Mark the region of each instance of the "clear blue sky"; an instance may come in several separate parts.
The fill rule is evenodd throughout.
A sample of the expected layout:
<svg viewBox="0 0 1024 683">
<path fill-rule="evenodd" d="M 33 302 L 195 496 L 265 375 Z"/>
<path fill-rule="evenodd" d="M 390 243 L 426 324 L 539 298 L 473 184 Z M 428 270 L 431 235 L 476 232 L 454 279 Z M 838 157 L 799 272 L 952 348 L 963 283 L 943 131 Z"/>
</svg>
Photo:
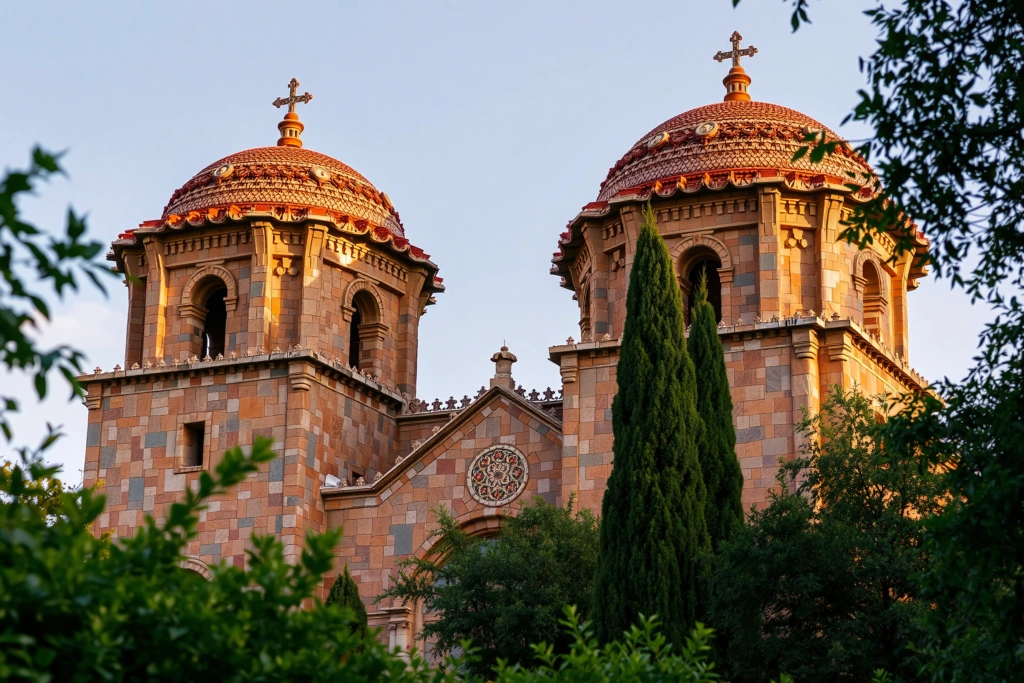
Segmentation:
<svg viewBox="0 0 1024 683">
<path fill-rule="evenodd" d="M 721 99 L 726 68 L 710 59 L 736 29 L 761 52 L 746 64 L 753 98 L 797 108 L 835 129 L 852 106 L 863 80 L 856 59 L 872 50 L 874 34 L 857 1 L 812 3 L 812 25 L 790 33 L 788 2 L 747 0 L 734 10 L 729 0 L 657 2 L 228 2 L 0 2 L 0 61 L 8 77 L 0 103 L 0 161 L 6 168 L 22 165 L 33 143 L 70 151 L 65 160 L 71 179 L 57 181 L 25 206 L 31 219 L 47 227 L 60 225 L 68 203 L 88 213 L 93 236 L 107 242 L 144 220 L 158 218 L 171 193 L 205 165 L 233 151 L 275 143 L 280 112 L 270 105 L 294 75 L 315 99 L 300 107 L 306 146 L 348 162 L 393 199 L 412 242 L 434 256 L 448 289 L 421 322 L 420 398 L 471 395 L 494 371 L 488 357 L 505 341 L 519 359 L 513 374 L 525 387 L 559 386 L 558 369 L 547 360 L 547 347 L 578 333 L 576 305 L 548 271 L 558 235 L 583 204 L 593 200 L 609 167 L 650 128 L 681 111 Z M 930 278 L 910 297 L 911 363 L 928 378 L 959 377 L 967 370 L 987 311 L 975 309 L 946 283 Z M 90 290 L 58 307 L 44 340 L 71 342 L 88 352 L 88 368 L 123 363 L 126 292 L 113 281 L 108 299 Z M 69 436 L 51 453 L 76 481 L 84 456 L 85 408 L 67 401 L 62 387 L 40 407 L 26 384 L 0 373 L 0 382 L 22 396 L 25 410 L 15 423 L 19 444 L 36 439 L 46 421 L 63 424 Z M 841 132 L 853 139 L 866 131 L 846 126 Z"/>
</svg>

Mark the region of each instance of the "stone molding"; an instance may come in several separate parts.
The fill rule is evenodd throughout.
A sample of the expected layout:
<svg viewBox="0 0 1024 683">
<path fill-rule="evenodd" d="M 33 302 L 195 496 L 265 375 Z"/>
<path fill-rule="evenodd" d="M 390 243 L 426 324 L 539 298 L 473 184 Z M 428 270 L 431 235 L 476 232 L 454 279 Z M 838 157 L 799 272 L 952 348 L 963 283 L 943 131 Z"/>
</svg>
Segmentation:
<svg viewBox="0 0 1024 683">
<path fill-rule="evenodd" d="M 376 307 L 376 319 L 372 320 L 364 320 L 363 324 L 378 322 L 382 311 L 384 310 L 383 300 L 376 286 L 370 281 L 364 278 L 358 278 L 349 283 L 344 292 L 341 304 L 342 317 L 345 322 L 351 322 L 355 309 L 353 301 L 357 294 L 364 291 L 368 293 L 374 300 Z"/>
<path fill-rule="evenodd" d="M 207 264 L 200 267 L 189 279 L 184 286 L 178 308 L 181 317 L 191 317 L 197 320 L 205 315 L 206 310 L 202 303 L 193 300 L 194 290 L 201 281 L 209 277 L 214 277 L 220 279 L 227 289 L 227 294 L 225 298 L 225 306 L 228 313 L 236 310 L 238 298 L 236 281 L 228 269 L 221 265 Z"/>
<path fill-rule="evenodd" d="M 182 569 L 192 571 L 199 574 L 207 580 L 213 580 L 213 575 L 207 564 L 195 557 L 188 556 L 178 562 L 178 566 Z"/>
</svg>

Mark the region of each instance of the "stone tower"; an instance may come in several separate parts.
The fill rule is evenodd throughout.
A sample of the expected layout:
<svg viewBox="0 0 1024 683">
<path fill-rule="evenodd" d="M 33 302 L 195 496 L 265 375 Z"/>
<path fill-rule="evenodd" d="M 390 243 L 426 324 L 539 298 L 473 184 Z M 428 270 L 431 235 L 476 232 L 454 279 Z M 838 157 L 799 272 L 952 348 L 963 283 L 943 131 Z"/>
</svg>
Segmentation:
<svg viewBox="0 0 1024 683">
<path fill-rule="evenodd" d="M 611 167 L 596 200 L 584 206 L 561 236 L 551 270 L 579 303 L 581 343 L 551 347 L 550 358 L 560 366 L 564 387 L 563 421 L 567 452 L 562 464 L 564 495 L 578 488 L 583 505 L 598 509 L 612 462 L 610 413 L 627 290 L 642 207 L 650 202 L 672 256 L 685 303 L 689 304 L 701 272 L 708 274 L 710 297 L 718 315 L 733 397 L 738 456 L 746 478 L 743 504 L 762 503 L 774 482 L 778 457 L 792 457 L 800 451 L 793 429 L 804 407 L 814 411 L 830 385 L 857 386 L 867 393 L 919 390 L 927 383 L 909 367 L 907 297 L 925 271 L 919 259 L 904 256 L 893 263 L 893 241 L 885 236 L 863 251 L 839 239 L 843 221 L 868 194 L 873 170 L 844 142 L 820 163 L 792 159 L 809 133 L 824 133 L 829 141 L 842 139 L 820 123 L 793 109 L 751 100 L 747 87 L 751 82 L 738 60 L 756 53 L 756 48 L 739 49 L 739 33 L 733 35 L 733 52 L 716 54 L 716 60 L 732 58 L 724 101 L 690 110 L 654 127 Z M 921 254 L 928 248 L 925 237 L 911 236 Z"/>
<path fill-rule="evenodd" d="M 213 162 L 173 193 L 160 218 L 119 235 L 109 256 L 127 276 L 129 310 L 124 369 L 84 377 L 89 415 L 85 486 L 103 480 L 109 506 L 99 522 L 101 529 L 129 535 L 145 513 L 158 514 L 229 447 L 250 444 L 257 434 L 273 437 L 280 457 L 240 487 L 235 497 L 214 503 L 201 524 L 199 541 L 190 550 L 195 566 L 226 559 L 240 565 L 249 533 L 277 533 L 293 557 L 306 529 L 323 530 L 326 517 L 318 489 L 328 474 L 345 481 L 370 480 L 393 464 L 398 436 L 395 418 L 416 388 L 419 317 L 443 286 L 427 254 L 411 245 L 389 198 L 348 165 L 302 147 L 302 124 L 293 109 L 312 96 L 295 96 L 295 80 L 290 97 L 274 103 L 288 105 L 277 146 L 248 149 Z"/>
</svg>

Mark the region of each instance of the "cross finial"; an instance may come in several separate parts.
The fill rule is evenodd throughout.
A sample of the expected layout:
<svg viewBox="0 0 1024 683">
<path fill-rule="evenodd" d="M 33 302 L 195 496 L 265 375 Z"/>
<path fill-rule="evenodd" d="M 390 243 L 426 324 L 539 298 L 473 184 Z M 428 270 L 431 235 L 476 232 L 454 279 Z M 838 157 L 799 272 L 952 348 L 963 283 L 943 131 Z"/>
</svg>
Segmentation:
<svg viewBox="0 0 1024 683">
<path fill-rule="evenodd" d="M 751 57 L 757 54 L 758 50 L 756 47 L 752 46 L 742 49 L 739 47 L 742 37 L 738 31 L 734 31 L 730 38 L 732 45 L 732 50 L 728 52 L 719 51 L 715 54 L 714 59 L 719 62 L 731 58 L 733 67 L 740 67 L 740 56 L 747 56 Z"/>
<path fill-rule="evenodd" d="M 732 50 L 728 52 L 718 51 L 713 58 L 720 63 L 726 59 L 732 59 L 732 66 L 729 73 L 723 81 L 727 90 L 725 101 L 740 100 L 751 100 L 746 88 L 752 80 L 746 74 L 740 64 L 740 56 L 752 57 L 758 53 L 758 49 L 752 45 L 746 48 L 740 48 L 742 37 L 738 31 L 734 31 L 730 38 Z"/>
<path fill-rule="evenodd" d="M 300 84 L 297 79 L 292 78 L 288 84 L 290 95 L 286 98 L 277 98 L 272 104 L 278 108 L 284 105 L 288 105 L 288 110 L 283 119 L 278 125 L 281 135 L 278 141 L 278 146 L 293 146 L 302 147 L 300 136 L 304 127 L 295 111 L 296 103 L 308 103 L 313 97 L 308 91 L 301 95 L 295 95 Z"/>
<path fill-rule="evenodd" d="M 298 103 L 308 103 L 313 97 L 308 91 L 297 97 L 296 92 L 300 84 L 297 79 L 292 78 L 288 85 L 290 93 L 289 97 L 285 98 L 278 98 L 272 103 L 275 107 L 279 108 L 284 105 L 288 105 L 288 113 L 295 113 L 295 105 Z"/>
</svg>

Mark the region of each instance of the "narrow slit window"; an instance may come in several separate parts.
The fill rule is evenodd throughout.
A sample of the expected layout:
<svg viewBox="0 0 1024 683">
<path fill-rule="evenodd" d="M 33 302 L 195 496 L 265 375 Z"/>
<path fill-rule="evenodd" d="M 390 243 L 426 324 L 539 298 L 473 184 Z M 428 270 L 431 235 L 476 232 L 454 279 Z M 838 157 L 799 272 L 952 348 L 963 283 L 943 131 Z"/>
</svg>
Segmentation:
<svg viewBox="0 0 1024 683">
<path fill-rule="evenodd" d="M 225 299 L 228 291 L 222 287 L 212 292 L 205 301 L 205 307 L 207 311 L 202 334 L 202 345 L 200 359 L 208 357 L 214 359 L 225 351 L 226 322 L 227 315 Z"/>
<path fill-rule="evenodd" d="M 205 422 L 185 423 L 183 430 L 183 454 L 182 465 L 185 467 L 198 467 L 204 465 L 205 436 Z"/>
<path fill-rule="evenodd" d="M 357 307 L 352 314 L 350 332 L 349 365 L 356 368 L 360 367 L 361 356 L 360 329 L 359 329 L 362 324 L 362 315 Z"/>
</svg>

